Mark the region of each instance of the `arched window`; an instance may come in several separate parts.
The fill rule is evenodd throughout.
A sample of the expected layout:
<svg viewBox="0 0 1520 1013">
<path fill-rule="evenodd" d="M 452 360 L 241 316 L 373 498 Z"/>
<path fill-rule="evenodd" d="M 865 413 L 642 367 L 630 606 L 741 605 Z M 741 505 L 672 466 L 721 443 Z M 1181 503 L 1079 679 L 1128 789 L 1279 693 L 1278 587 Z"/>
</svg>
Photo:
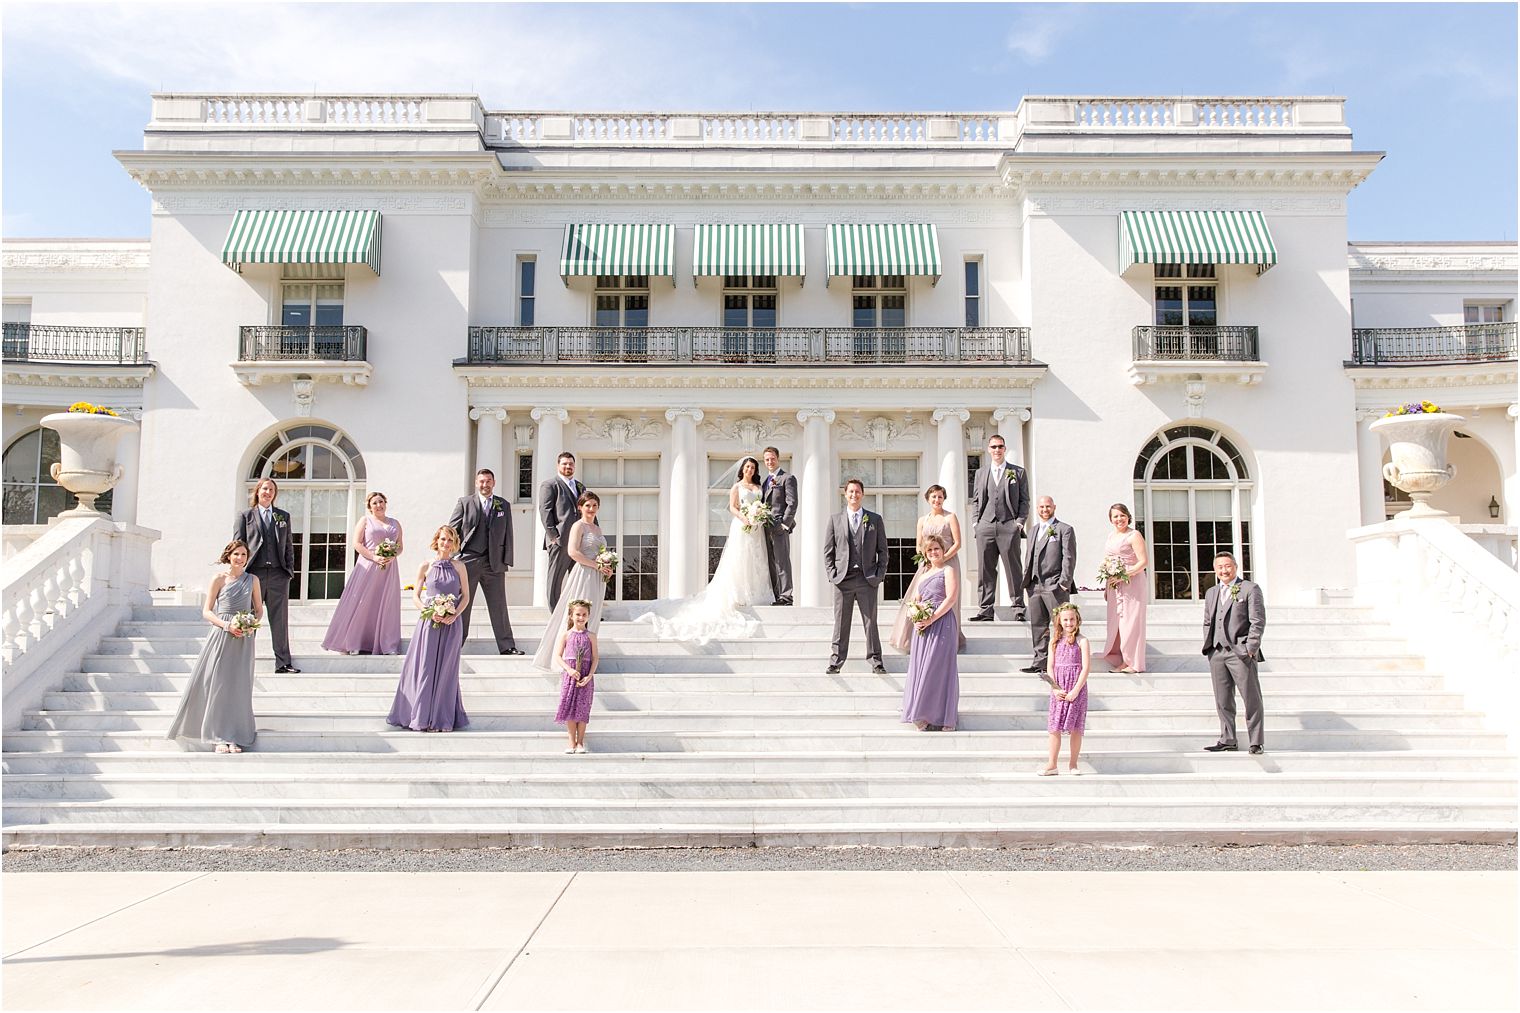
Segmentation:
<svg viewBox="0 0 1520 1013">
<path fill-rule="evenodd" d="M 290 597 L 303 600 L 336 599 L 341 594 L 348 564 L 347 538 L 364 510 L 366 474 L 362 456 L 350 438 L 340 431 L 320 424 L 301 424 L 276 433 L 256 455 L 245 482 L 245 494 L 250 494 L 260 478 L 273 478 L 279 486 L 277 505 L 290 513 L 296 566 Z"/>
<path fill-rule="evenodd" d="M 3 457 L 3 524 L 43 524 L 63 511 L 77 506 L 78 498 L 55 483 L 50 473 L 51 465 L 60 461 L 59 434 L 52 429 L 37 428 L 21 435 L 5 449 Z M 111 509 L 112 493 L 107 492 L 96 499 L 96 510 L 108 515 Z"/>
<path fill-rule="evenodd" d="M 1139 454 L 1134 467 L 1136 527 L 1146 536 L 1150 551 L 1153 594 L 1157 600 L 1200 599 L 1213 583 L 1213 556 L 1220 550 L 1234 552 L 1244 577 L 1252 574 L 1250 523 L 1252 482 L 1243 456 L 1223 434 L 1203 426 L 1185 425 L 1167 429 L 1153 437 Z"/>
</svg>

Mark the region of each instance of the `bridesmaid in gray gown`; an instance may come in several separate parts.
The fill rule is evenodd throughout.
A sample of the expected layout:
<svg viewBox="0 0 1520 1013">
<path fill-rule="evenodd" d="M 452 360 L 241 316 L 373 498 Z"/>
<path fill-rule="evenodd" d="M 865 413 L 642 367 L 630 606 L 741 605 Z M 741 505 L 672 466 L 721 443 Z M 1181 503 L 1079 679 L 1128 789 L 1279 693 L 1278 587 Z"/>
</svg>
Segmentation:
<svg viewBox="0 0 1520 1013">
<path fill-rule="evenodd" d="M 215 577 L 209 589 L 202 616 L 214 627 L 196 663 L 167 737 L 215 743 L 217 753 L 239 753 L 254 744 L 256 733 L 252 701 L 255 640 L 252 631 L 242 636 L 232 631 L 231 619 L 238 613 L 251 612 L 258 621 L 263 615 L 262 593 L 257 578 L 245 570 L 250 557 L 246 543 L 237 538 L 226 546 L 218 562 L 229 565 L 228 571 Z"/>
</svg>

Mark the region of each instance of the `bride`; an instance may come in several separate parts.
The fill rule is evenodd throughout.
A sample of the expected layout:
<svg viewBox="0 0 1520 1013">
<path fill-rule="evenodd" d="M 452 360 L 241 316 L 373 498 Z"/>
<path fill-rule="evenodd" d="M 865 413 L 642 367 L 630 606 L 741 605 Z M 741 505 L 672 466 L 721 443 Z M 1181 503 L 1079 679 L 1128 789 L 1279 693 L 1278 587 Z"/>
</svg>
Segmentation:
<svg viewBox="0 0 1520 1013">
<path fill-rule="evenodd" d="M 758 460 L 746 456 L 738 465 L 738 478 L 730 488 L 728 510 L 731 518 L 728 535 L 718 566 L 707 588 L 691 599 L 653 602 L 652 610 L 637 618 L 652 623 L 657 639 L 704 642 L 721 636 L 740 636 L 749 633 L 756 622 L 739 610 L 748 606 L 769 605 L 774 601 L 766 552 L 764 525 L 750 523 L 744 511 L 762 497 Z"/>
</svg>

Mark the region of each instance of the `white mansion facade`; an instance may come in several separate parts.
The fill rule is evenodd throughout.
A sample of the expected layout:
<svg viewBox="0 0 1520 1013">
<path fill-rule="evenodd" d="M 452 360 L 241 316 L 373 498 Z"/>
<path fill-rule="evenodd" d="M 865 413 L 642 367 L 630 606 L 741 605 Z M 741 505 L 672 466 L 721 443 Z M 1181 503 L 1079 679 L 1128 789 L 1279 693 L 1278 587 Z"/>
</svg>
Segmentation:
<svg viewBox="0 0 1520 1013">
<path fill-rule="evenodd" d="M 628 600 L 698 591 L 725 529 L 721 478 L 738 458 L 774 443 L 801 479 L 798 604 L 823 604 L 827 594 L 818 544 L 845 477 L 860 476 L 895 541 L 888 599 L 905 583 L 923 488 L 938 481 L 964 504 L 969 474 L 994 431 L 1077 529 L 1084 579 L 1098 565 L 1109 503 L 1129 503 L 1151 544 L 1156 598 L 1201 597 L 1216 548 L 1233 548 L 1276 600 L 1299 601 L 1355 582 L 1347 532 L 1398 509 L 1379 476 L 1384 451 L 1367 424 L 1394 403 L 1426 397 L 1468 417 L 1451 449 L 1458 476 L 1435 500 L 1474 532 L 1507 545 L 1520 510 L 1516 433 L 1515 244 L 1347 243 L 1346 201 L 1383 155 L 1354 149 L 1341 98 L 1025 98 L 1011 114 L 595 114 L 486 111 L 475 96 L 173 95 L 155 95 L 142 149 L 116 155 L 154 200 L 148 241 L 6 241 L 4 248 L 4 522 L 19 531 L 64 509 L 66 496 L 46 475 L 55 446 L 39 417 L 84 399 L 141 417 L 111 509 L 116 518 L 160 530 L 153 572 L 158 585 L 201 589 L 253 482 L 273 475 L 300 537 L 298 598 L 336 597 L 352 555 L 343 547 L 369 491 L 382 490 L 406 528 L 408 573 L 479 467 L 490 467 L 517 510 L 513 600 L 543 600 L 544 560 L 531 497 L 562 449 L 574 452 L 625 567 L 609 593 Z"/>
</svg>

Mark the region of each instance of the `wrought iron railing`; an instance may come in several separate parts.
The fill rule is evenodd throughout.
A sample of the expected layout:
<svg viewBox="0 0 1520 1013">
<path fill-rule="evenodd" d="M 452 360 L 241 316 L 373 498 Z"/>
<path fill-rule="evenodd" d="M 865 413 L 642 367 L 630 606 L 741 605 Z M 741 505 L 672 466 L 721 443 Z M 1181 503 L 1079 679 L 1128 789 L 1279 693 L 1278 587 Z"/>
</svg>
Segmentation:
<svg viewBox="0 0 1520 1013">
<path fill-rule="evenodd" d="M 365 361 L 367 357 L 367 332 L 364 326 L 333 325 L 289 326 L 252 325 L 240 327 L 239 361 L 315 360 L 320 361 Z"/>
<path fill-rule="evenodd" d="M 1477 362 L 1517 359 L 1517 324 L 1513 322 L 1441 326 L 1400 328 L 1359 328 L 1353 330 L 1353 361 L 1358 364 Z"/>
<path fill-rule="evenodd" d="M 1135 361 L 1260 361 L 1258 327 L 1253 325 L 1208 326 L 1177 326 L 1139 325 L 1133 329 L 1133 353 Z"/>
<path fill-rule="evenodd" d="M 904 364 L 979 362 L 1013 364 L 1032 363 L 1029 327 L 912 327 L 900 328 L 546 327 L 479 326 L 469 328 L 468 362 L 472 364 L 594 362 L 669 363 L 721 363 L 741 365 L 810 364 Z"/>
<path fill-rule="evenodd" d="M 5 322 L 0 344 L 4 361 L 44 361 L 127 364 L 141 364 L 145 362 L 145 328 L 33 324 L 25 322 Z"/>
</svg>

